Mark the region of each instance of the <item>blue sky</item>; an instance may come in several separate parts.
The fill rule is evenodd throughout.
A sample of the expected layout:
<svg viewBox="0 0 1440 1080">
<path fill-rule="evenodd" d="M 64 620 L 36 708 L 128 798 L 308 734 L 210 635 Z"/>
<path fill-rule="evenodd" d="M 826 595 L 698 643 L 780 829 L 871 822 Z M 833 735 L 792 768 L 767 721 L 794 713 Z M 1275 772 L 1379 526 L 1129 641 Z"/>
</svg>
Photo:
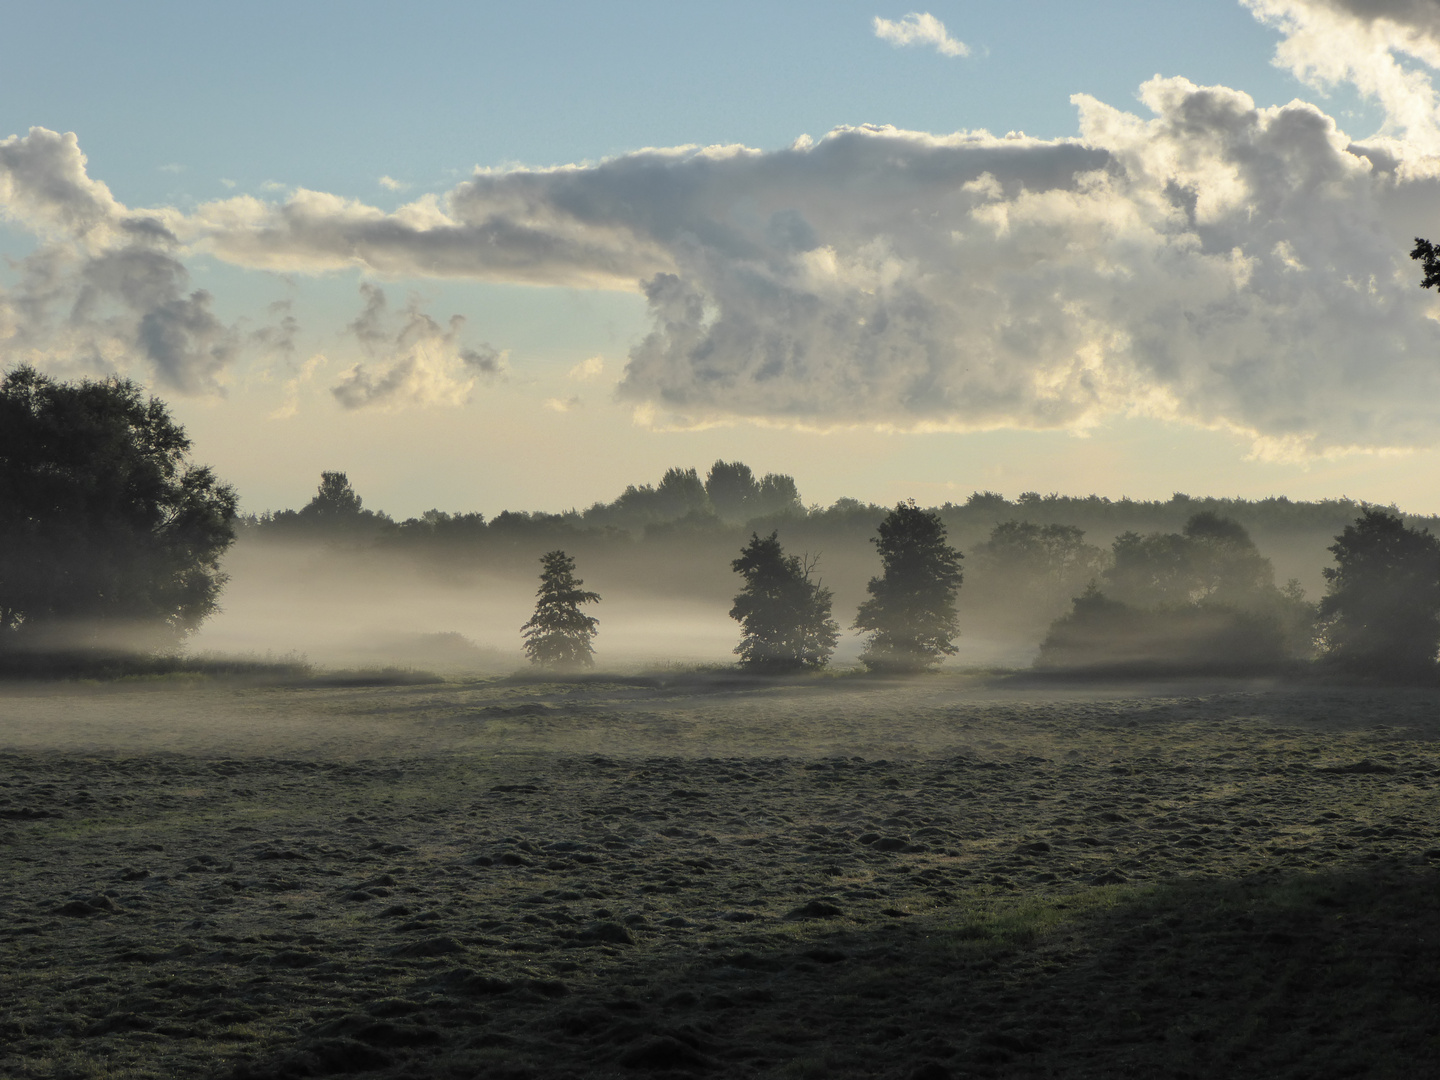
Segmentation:
<svg viewBox="0 0 1440 1080">
<path fill-rule="evenodd" d="M 1349 495 L 1440 512 L 1428 349 L 1436 344 L 1427 296 L 1405 283 L 1404 237 L 1436 229 L 1428 84 L 1432 27 L 1376 22 L 1381 0 L 1211 0 L 1201 3 L 936 3 L 924 8 L 969 55 L 881 40 L 874 20 L 903 20 L 911 9 L 852 3 L 613 4 L 6 4 L 8 52 L 0 73 L 0 140 L 38 127 L 77 136 L 68 165 L 60 143 L 14 143 L 15 161 L 43 159 L 109 188 L 102 229 L 80 232 L 54 202 L 0 189 L 10 270 L 0 272 L 12 312 L 0 325 L 0 363 L 37 362 L 64 376 L 115 370 L 152 383 L 189 425 L 201 455 L 238 486 L 249 510 L 300 504 L 323 467 L 348 469 L 371 504 L 404 515 L 430 507 L 563 509 L 719 456 L 795 474 L 807 499 L 960 498 L 978 488 L 1131 494 Z M 1316 114 L 1401 161 L 1387 181 L 1330 135 L 1303 151 L 1350 186 L 1326 195 L 1257 167 L 1240 196 L 1218 166 L 1263 136 L 1274 162 L 1287 161 L 1281 130 Z M 1138 133 L 1161 110 L 1174 119 L 1204 96 L 1166 84 L 1138 97 L 1154 75 L 1246 93 L 1261 110 L 1300 98 L 1319 107 L 1250 125 Z M 47 251 L 68 266 L 53 296 L 108 275 L 114 311 L 77 332 L 58 299 L 48 322 L 25 323 Z M 437 246 L 468 198 L 474 219 L 530 231 L 537 244 L 434 271 Z M 822 140 L 833 128 L 869 124 L 942 137 L 956 131 L 1025 132 L 1030 143 L 958 148 L 907 136 Z M 148 215 L 171 233 L 144 255 L 164 280 L 143 300 L 121 291 L 142 253 L 118 224 Z M 641 148 L 737 144 L 768 153 L 754 159 L 634 158 Z M 378 252 L 364 222 L 399 211 L 400 247 Z M 1345 307 L 1365 280 L 1385 316 L 1362 329 Z M 1339 79 L 1318 79 L 1364 32 L 1371 50 Z M 160 313 L 182 336 L 169 354 L 142 332 Z M 330 200 L 304 206 L 307 234 L 287 233 L 301 188 Z M 1057 139 L 1096 148 L 1081 164 L 1055 163 Z M 1035 254 L 1050 214 L 1064 260 Z M 366 324 L 362 282 L 382 290 L 386 305 Z M 1083 134 L 1075 93 L 1104 104 Z M 953 298 L 982 280 L 1004 304 Z M 805 330 L 777 295 L 820 312 Z M 1126 190 L 1095 196 L 1096 177 L 1124 175 Z M 1267 214 L 1253 244 L 1232 230 Z M 821 141 L 816 151 L 787 152 L 802 134 Z M 1159 161 L 1182 178 L 1170 199 Z M 701 312 L 682 329 L 663 310 Z M 907 206 L 934 226 L 905 226 Z M 572 177 L 536 170 L 584 164 Z M 589 254 L 553 254 L 572 240 Z M 853 224 L 879 205 L 886 219 Z M 955 248 L 930 247 L 948 229 Z"/>
<path fill-rule="evenodd" d="M 1315 94 L 1270 64 L 1276 36 L 1236 3 L 1032 2 L 933 4 L 926 8 L 975 51 L 960 61 L 918 48 L 895 48 L 874 37 L 872 19 L 906 13 L 866 3 L 473 3 L 251 3 L 243 5 L 57 3 L 6 5 L 5 24 L 12 44 L 0 73 L 0 126 L 10 135 L 38 125 L 79 134 L 93 168 L 131 206 L 206 199 L 227 193 L 222 178 L 256 192 L 268 181 L 383 200 L 377 177 L 388 175 L 427 191 L 447 188 L 474 166 L 549 165 L 601 158 L 648 146 L 739 143 L 771 150 L 844 124 L 879 123 L 934 133 L 978 127 L 1054 138 L 1075 134 L 1074 92 L 1127 107 L 1143 81 L 1156 73 L 1243 88 L 1264 106 Z M 1357 111 L 1355 94 L 1336 96 L 1345 111 Z"/>
</svg>

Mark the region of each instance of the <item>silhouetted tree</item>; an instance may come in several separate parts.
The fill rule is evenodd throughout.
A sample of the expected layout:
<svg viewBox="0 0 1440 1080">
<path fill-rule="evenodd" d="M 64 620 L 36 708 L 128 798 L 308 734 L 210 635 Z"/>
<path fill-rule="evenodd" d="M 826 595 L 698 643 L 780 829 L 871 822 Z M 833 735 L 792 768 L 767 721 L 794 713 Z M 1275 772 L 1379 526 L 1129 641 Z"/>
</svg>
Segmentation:
<svg viewBox="0 0 1440 1080">
<path fill-rule="evenodd" d="M 1324 657 L 1357 672 L 1391 676 L 1433 674 L 1440 645 L 1440 541 L 1427 530 L 1410 529 L 1397 516 L 1380 509 L 1367 509 L 1329 548 L 1338 565 L 1322 570 L 1329 587 L 1319 606 L 1320 643 Z"/>
<path fill-rule="evenodd" d="M 1185 672 L 1251 673 L 1271 670 L 1287 656 L 1282 627 L 1270 612 L 1242 610 L 1206 602 L 1154 608 L 1135 608 L 1107 597 L 1093 586 L 1073 601 L 1072 611 L 1054 622 L 1042 643 L 1034 666 L 1041 668 L 1076 668 L 1134 674 Z"/>
<path fill-rule="evenodd" d="M 750 467 L 739 462 L 728 463 L 718 459 L 711 468 L 705 482 L 705 490 L 717 515 L 728 521 L 744 521 L 749 515 L 758 486 Z"/>
<path fill-rule="evenodd" d="M 362 500 L 343 471 L 323 471 L 316 494 L 300 511 L 286 510 L 264 514 L 253 523 L 265 534 L 284 537 L 316 538 L 347 544 L 371 541 L 394 524 L 386 514 L 365 509 Z"/>
<path fill-rule="evenodd" d="M 328 523 L 349 522 L 359 518 L 363 510 L 362 499 L 355 491 L 344 472 L 326 471 L 321 473 L 321 481 L 316 495 L 299 513 L 302 518 Z"/>
<path fill-rule="evenodd" d="M 1132 606 L 1154 607 L 1209 602 L 1242 608 L 1253 607 L 1262 595 L 1274 590 L 1271 561 L 1262 556 L 1241 524 L 1206 510 L 1192 515 L 1180 533 L 1121 534 L 1113 543 L 1113 565 L 1104 573 L 1106 594 Z"/>
<path fill-rule="evenodd" d="M 598 620 L 583 613 L 580 605 L 597 602 L 602 598 L 596 593 L 582 590 L 583 581 L 574 576 L 575 561 L 562 550 L 554 550 L 541 557 L 542 571 L 534 616 L 521 627 L 525 639 L 523 647 L 532 664 L 558 668 L 592 666 L 594 651 L 591 643 L 597 632 Z"/>
<path fill-rule="evenodd" d="M 873 540 L 882 558 L 883 576 L 871 579 L 866 588 L 871 596 L 860 608 L 853 627 L 871 633 L 861 660 L 870 670 L 913 671 L 929 668 L 957 651 L 952 640 L 959 634 L 955 598 L 962 581 L 961 553 L 946 544 L 946 528 L 937 514 L 918 508 L 913 499 L 897 505 L 880 524 Z"/>
<path fill-rule="evenodd" d="M 810 578 L 815 565 L 798 557 L 785 555 L 775 532 L 764 538 L 752 533 L 752 538 L 731 567 L 745 579 L 745 587 L 735 598 L 730 615 L 742 624 L 744 638 L 735 650 L 745 667 L 758 670 L 781 671 L 823 667 L 828 661 L 838 640 L 838 624 L 831 618 L 832 592 Z"/>
<path fill-rule="evenodd" d="M 782 474 L 769 473 L 760 479 L 753 500 L 752 516 L 771 516 L 781 514 L 795 514 L 802 513 L 804 509 L 796 483 L 792 477 Z"/>
<path fill-rule="evenodd" d="M 1422 289 L 1440 286 L 1440 250 L 1428 240 L 1417 237 L 1411 253 L 1411 258 L 1422 262 L 1423 278 L 1421 284 Z"/>
<path fill-rule="evenodd" d="M 1103 592 L 1093 586 L 1074 601 L 1072 611 L 1054 622 L 1041 646 L 1036 666 L 1234 672 L 1264 670 L 1311 653 L 1314 613 L 1297 581 L 1277 589 L 1270 561 L 1262 556 L 1241 524 L 1208 510 L 1192 514 L 1180 533 L 1121 534 L 1113 543 L 1113 563 L 1103 576 Z"/>
<path fill-rule="evenodd" d="M 710 508 L 704 485 L 700 480 L 696 468 L 682 469 L 677 467 L 667 470 L 656 489 L 656 493 L 663 516 L 668 519 L 680 518 L 693 513 L 706 513 Z"/>
<path fill-rule="evenodd" d="M 236 495 L 206 468 L 187 461 L 191 443 L 161 400 L 145 396 L 132 381 L 117 379 L 64 383 L 22 366 L 0 380 L 0 646 L 27 643 L 37 647 L 148 646 L 175 643 L 213 612 L 226 576 L 219 569 L 220 558 L 233 541 Z"/>
</svg>

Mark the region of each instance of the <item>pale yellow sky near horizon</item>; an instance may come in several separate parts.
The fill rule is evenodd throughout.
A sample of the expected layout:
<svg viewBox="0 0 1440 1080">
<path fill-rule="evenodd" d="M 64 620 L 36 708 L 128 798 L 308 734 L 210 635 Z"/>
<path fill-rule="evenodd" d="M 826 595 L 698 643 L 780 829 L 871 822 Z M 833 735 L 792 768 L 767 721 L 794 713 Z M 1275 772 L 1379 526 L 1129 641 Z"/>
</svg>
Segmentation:
<svg viewBox="0 0 1440 1080">
<path fill-rule="evenodd" d="M 1177 490 L 1195 496 L 1260 498 L 1282 495 L 1298 501 L 1346 497 L 1422 514 L 1440 514 L 1436 455 L 1432 450 L 1294 461 L 1257 459 L 1249 440 L 1234 434 L 1148 418 L 1118 418 L 1081 437 L 1064 431 L 898 432 L 861 427 L 819 432 L 742 421 L 695 430 L 658 430 L 635 422 L 633 405 L 614 401 L 613 384 L 624 359 L 607 359 L 604 381 L 573 382 L 563 359 L 497 385 L 477 387 L 469 404 L 394 411 L 341 409 L 319 379 L 304 391 L 294 416 L 271 417 L 285 400 L 274 384 L 233 388 L 225 399 L 167 398 L 194 441 L 194 456 L 239 490 L 245 513 L 301 507 L 314 493 L 321 470 L 345 470 L 368 507 L 402 519 L 430 509 L 483 512 L 488 518 L 503 510 L 559 512 L 613 499 L 629 484 L 656 483 L 669 466 L 696 467 L 702 476 L 715 459 L 742 460 L 757 471 L 794 475 L 806 503 L 828 505 L 843 496 L 886 505 L 911 496 L 927 506 L 962 501 L 975 490 L 994 490 L 1013 500 L 1024 491 L 1164 500 Z M 578 394 L 583 403 L 562 412 L 547 404 Z"/>
</svg>

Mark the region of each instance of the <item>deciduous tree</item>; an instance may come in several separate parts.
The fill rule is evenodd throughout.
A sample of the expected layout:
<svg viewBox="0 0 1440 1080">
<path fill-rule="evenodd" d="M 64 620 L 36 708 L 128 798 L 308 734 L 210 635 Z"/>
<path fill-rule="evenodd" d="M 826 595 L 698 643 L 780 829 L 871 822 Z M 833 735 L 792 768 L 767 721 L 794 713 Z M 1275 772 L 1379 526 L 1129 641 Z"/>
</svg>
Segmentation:
<svg viewBox="0 0 1440 1080">
<path fill-rule="evenodd" d="M 882 558 L 883 576 L 871 579 L 866 588 L 871 598 L 861 605 L 853 627 L 871 633 L 861 660 L 870 670 L 915 671 L 931 667 L 957 651 L 952 641 L 959 634 L 955 598 L 963 580 L 960 552 L 946 544 L 947 530 L 937 514 L 921 509 L 911 500 L 897 505 L 880 524 L 873 540 Z"/>
<path fill-rule="evenodd" d="M 1440 541 L 1427 530 L 1410 529 L 1396 516 L 1381 509 L 1368 509 L 1339 535 L 1330 549 L 1337 565 L 1322 570 L 1329 587 L 1319 606 L 1320 643 L 1324 657 L 1357 672 L 1386 676 L 1434 675 L 1440 644 Z"/>
<path fill-rule="evenodd" d="M 0 379 L 0 646 L 145 648 L 176 643 L 214 611 L 226 576 L 219 569 L 220 558 L 234 539 L 236 494 L 207 468 L 189 462 L 190 441 L 161 400 L 145 396 L 135 383 L 121 379 L 61 382 L 23 366 Z"/>
<path fill-rule="evenodd" d="M 745 579 L 745 586 L 736 597 L 730 615 L 742 624 L 743 638 L 736 650 L 744 667 L 757 670 L 781 671 L 823 667 L 828 661 L 838 640 L 838 626 L 831 616 L 832 592 L 811 578 L 815 563 L 784 554 L 775 531 L 763 539 L 755 534 L 731 567 Z"/>
</svg>

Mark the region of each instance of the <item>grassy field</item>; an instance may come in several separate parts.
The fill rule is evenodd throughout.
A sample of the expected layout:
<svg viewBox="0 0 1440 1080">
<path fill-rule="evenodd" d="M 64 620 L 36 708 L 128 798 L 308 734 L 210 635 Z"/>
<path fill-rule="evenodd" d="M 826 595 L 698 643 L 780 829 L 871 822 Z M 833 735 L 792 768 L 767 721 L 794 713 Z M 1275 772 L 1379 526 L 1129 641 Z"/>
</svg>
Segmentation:
<svg viewBox="0 0 1440 1080">
<path fill-rule="evenodd" d="M 1252 682 L 1058 689 L 954 675 L 891 683 L 842 676 L 777 684 L 700 671 L 649 677 L 424 681 L 422 677 L 245 682 L 181 674 L 94 684 L 8 685 L 0 697 L 0 1075 L 19 1077 L 1019 1077 L 1414 1077 L 1432 1074 L 1440 1054 L 1440 718 L 1435 691 L 1300 687 Z"/>
</svg>

